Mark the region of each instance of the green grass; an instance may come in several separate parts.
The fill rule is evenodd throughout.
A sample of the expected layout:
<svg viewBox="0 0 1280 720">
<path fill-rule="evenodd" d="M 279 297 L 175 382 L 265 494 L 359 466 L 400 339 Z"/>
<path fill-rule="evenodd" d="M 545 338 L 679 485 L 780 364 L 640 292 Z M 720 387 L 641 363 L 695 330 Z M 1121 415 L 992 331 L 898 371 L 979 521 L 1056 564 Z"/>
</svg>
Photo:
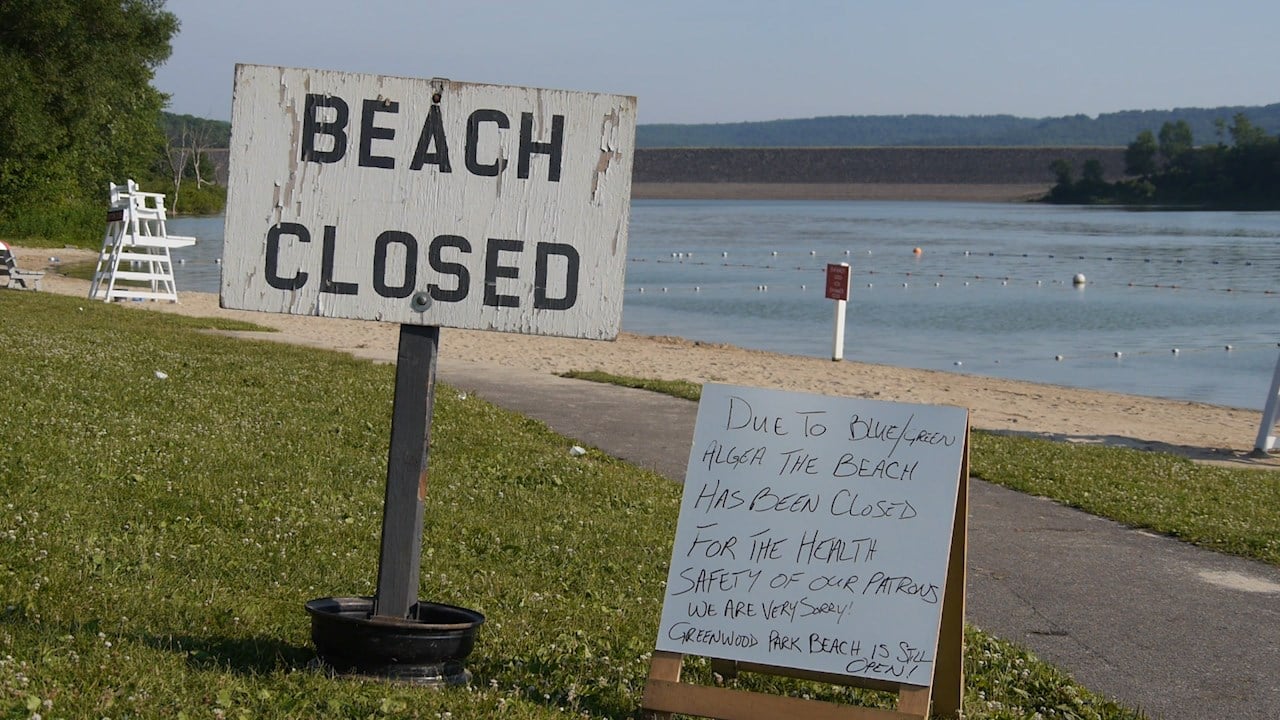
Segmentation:
<svg viewBox="0 0 1280 720">
<path fill-rule="evenodd" d="M 1206 548 L 1280 565 L 1280 475 L 1271 470 L 1238 469 L 1201 464 L 1170 454 L 1104 446 L 1071 444 L 974 430 L 970 456 L 971 474 L 984 480 L 1043 497 L 1133 526 L 1151 529 Z M 643 380 L 604 373 L 574 371 L 564 376 L 654 390 L 693 400 L 700 398 L 700 387 L 684 381 Z"/>
<path fill-rule="evenodd" d="M 1280 565 L 1280 474 L 1273 470 L 1228 468 L 1202 464 L 1170 454 L 1122 448 L 1077 445 L 980 432 L 974 433 L 971 451 L 971 474 L 1013 489 L 1044 497 L 1136 527 L 1148 528 L 1206 548 Z"/>
<path fill-rule="evenodd" d="M 58 248 L 66 246 L 94 249 L 100 247 L 103 230 L 106 224 L 106 199 L 104 191 L 103 203 L 73 200 L 47 204 L 43 203 L 27 206 L 9 216 L 0 216 L 0 238 L 13 240 L 14 244 L 29 248 Z"/>
<path fill-rule="evenodd" d="M 97 266 L 97 260 L 67 263 L 60 265 L 57 269 L 57 273 L 71 278 L 89 281 L 93 279 Z"/>
<path fill-rule="evenodd" d="M 594 451 L 573 458 L 570 442 L 538 423 L 441 386 L 436 398 L 423 549 L 422 598 L 475 608 L 488 616 L 467 667 L 475 674 L 471 687 L 435 690 L 326 676 L 313 668 L 306 599 L 374 592 L 394 370 L 340 354 L 231 338 L 198 331 L 229 324 L 45 294 L 0 291 L 5 407 L 0 424 L 0 718 L 90 718 L 474 718 L 639 717 L 638 705 L 653 647 L 679 502 L 677 485 Z M 1101 700 L 1026 653 L 971 628 L 968 634 L 966 712 L 971 718 L 1128 718 L 1135 713 Z M 753 677 L 743 686 L 845 701 L 886 703 L 882 694 Z M 690 658 L 685 675 L 707 682 L 707 662 Z"/>
<path fill-rule="evenodd" d="M 562 377 L 585 380 L 647 390 L 661 393 L 684 399 L 696 401 L 700 398 L 701 386 L 684 380 L 660 380 L 626 377 L 614 375 L 600 371 L 571 371 L 561 374 Z"/>
</svg>

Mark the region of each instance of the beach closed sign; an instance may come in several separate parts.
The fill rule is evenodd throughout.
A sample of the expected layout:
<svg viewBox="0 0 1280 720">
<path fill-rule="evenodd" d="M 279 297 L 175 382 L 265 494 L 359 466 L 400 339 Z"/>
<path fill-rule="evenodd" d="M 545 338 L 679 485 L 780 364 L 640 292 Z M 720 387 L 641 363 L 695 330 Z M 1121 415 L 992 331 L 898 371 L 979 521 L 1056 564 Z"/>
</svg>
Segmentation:
<svg viewBox="0 0 1280 720">
<path fill-rule="evenodd" d="M 634 97 L 238 64 L 235 81 L 221 295 L 224 308 L 596 339 L 614 338 L 621 318 L 636 114 Z"/>
<path fill-rule="evenodd" d="M 933 675 L 968 426 L 967 409 L 893 403 L 711 384 L 703 386 L 656 646 L 657 650 L 916 685 L 929 685 Z"/>
</svg>

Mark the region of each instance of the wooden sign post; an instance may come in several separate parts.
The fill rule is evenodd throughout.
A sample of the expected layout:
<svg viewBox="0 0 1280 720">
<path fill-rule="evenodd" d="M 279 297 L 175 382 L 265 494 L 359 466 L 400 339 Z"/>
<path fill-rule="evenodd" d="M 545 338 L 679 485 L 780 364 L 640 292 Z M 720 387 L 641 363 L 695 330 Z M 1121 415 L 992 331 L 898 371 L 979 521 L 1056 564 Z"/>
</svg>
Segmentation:
<svg viewBox="0 0 1280 720">
<path fill-rule="evenodd" d="M 915 718 L 956 716 L 961 706 L 968 469 L 968 414 L 964 408 L 889 403 L 711 384 L 703 388 L 655 651 L 641 707 L 658 714 L 679 713 L 730 720 L 784 717 L 849 718 Z M 744 671 L 899 692 L 897 712 L 680 683 L 681 658 L 687 654 L 709 657 L 716 672 L 728 678 Z"/>
</svg>

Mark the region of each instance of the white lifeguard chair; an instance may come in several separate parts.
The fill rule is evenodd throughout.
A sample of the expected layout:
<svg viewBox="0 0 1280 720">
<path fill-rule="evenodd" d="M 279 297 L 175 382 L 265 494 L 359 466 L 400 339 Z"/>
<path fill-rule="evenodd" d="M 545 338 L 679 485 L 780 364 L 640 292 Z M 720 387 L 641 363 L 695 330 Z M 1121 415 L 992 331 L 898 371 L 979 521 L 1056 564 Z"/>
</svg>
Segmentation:
<svg viewBox="0 0 1280 720">
<path fill-rule="evenodd" d="M 107 214 L 107 224 L 99 257 L 89 292 L 89 299 L 116 300 L 161 300 L 178 301 L 172 263 L 171 249 L 193 246 L 197 240 L 193 237 L 173 236 L 167 233 L 164 194 L 140 191 L 134 180 L 128 180 L 126 187 L 110 183 L 110 203 Z"/>
</svg>

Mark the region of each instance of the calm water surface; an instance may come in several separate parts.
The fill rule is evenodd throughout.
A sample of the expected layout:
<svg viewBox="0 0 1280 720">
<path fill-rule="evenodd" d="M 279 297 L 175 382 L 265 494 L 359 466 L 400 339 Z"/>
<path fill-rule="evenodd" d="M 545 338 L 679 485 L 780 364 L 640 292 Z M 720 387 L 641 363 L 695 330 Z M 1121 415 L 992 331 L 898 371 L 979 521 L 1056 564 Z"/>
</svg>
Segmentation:
<svg viewBox="0 0 1280 720">
<path fill-rule="evenodd" d="M 897 202 L 634 201 L 632 206 L 623 331 L 669 335 L 792 354 L 831 357 L 834 307 L 822 294 L 826 263 L 849 262 L 853 281 L 846 321 L 846 359 L 993 376 L 1261 409 L 1280 349 L 1280 213 L 1153 211 L 1000 204 Z M 218 291 L 222 227 L 221 217 L 170 220 L 171 232 L 197 236 L 202 242 L 176 256 L 179 290 Z M 1072 286 L 1075 274 L 1086 275 L 1087 285 Z"/>
</svg>

